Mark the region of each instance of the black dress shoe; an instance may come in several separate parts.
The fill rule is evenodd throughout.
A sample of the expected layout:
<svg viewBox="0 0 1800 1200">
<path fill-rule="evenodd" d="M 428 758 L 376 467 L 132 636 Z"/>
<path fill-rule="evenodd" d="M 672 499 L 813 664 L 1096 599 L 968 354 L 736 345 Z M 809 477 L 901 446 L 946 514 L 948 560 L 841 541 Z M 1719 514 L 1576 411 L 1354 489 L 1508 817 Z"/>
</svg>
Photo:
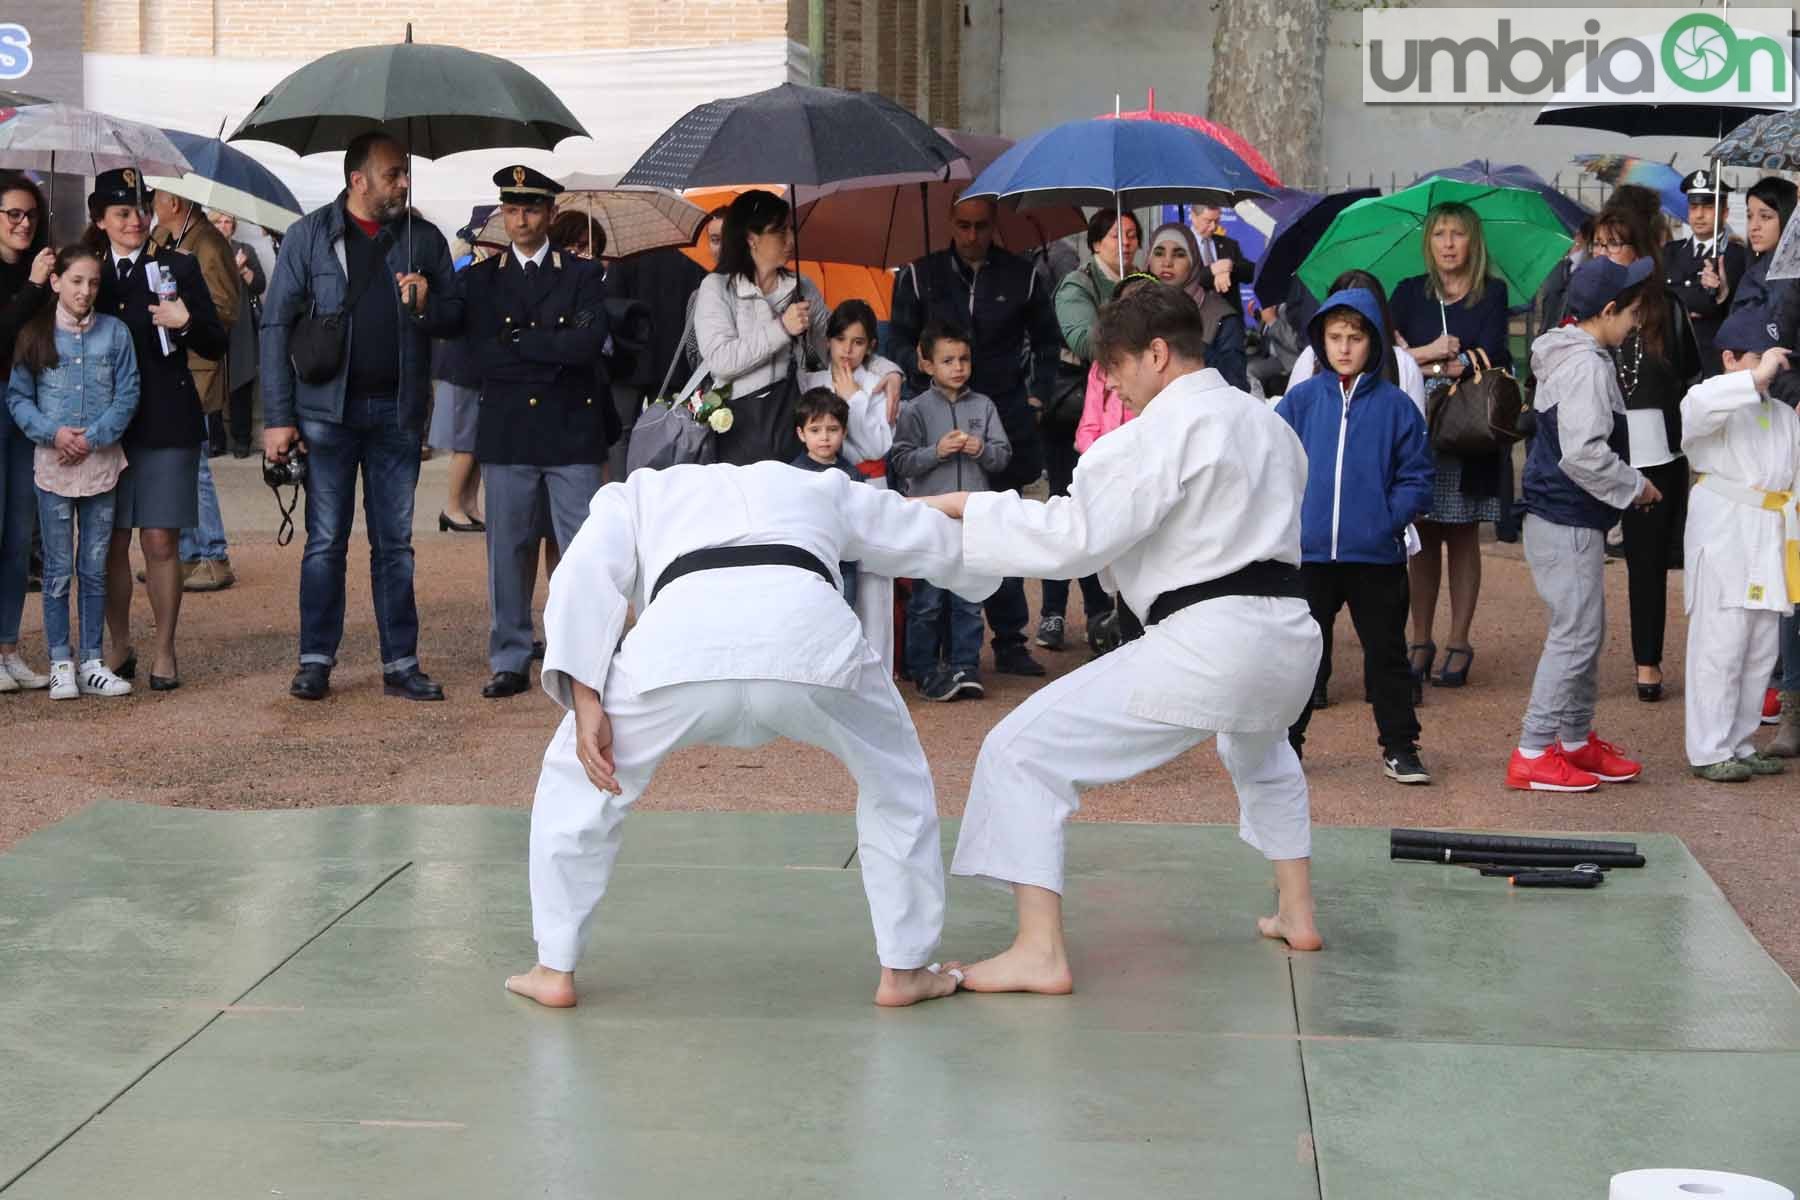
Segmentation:
<svg viewBox="0 0 1800 1200">
<path fill-rule="evenodd" d="M 485 523 L 477 519 L 472 519 L 466 522 L 457 522 L 448 517 L 445 512 L 440 511 L 439 520 L 439 532 L 473 533 L 485 532 L 486 528 Z"/>
<path fill-rule="evenodd" d="M 138 658 L 135 651 L 131 651 L 113 672 L 118 678 L 130 681 L 135 679 L 138 663 Z"/>
<path fill-rule="evenodd" d="M 149 677 L 149 686 L 151 691 L 160 692 L 174 691 L 182 686 L 179 676 L 165 677 L 151 673 Z"/>
<path fill-rule="evenodd" d="M 402 674 L 384 674 L 384 695 L 417 701 L 442 701 L 446 698 L 442 687 L 418 668 Z"/>
<path fill-rule="evenodd" d="M 247 443 L 234 445 L 231 450 L 232 457 L 235 459 L 246 459 L 250 457 L 252 452 L 249 445 Z"/>
<path fill-rule="evenodd" d="M 328 693 L 331 668 L 320 664 L 302 664 L 290 685 L 290 696 L 304 700 L 313 701 L 322 700 Z"/>
<path fill-rule="evenodd" d="M 995 653 L 994 670 L 998 673 L 1032 677 L 1041 677 L 1046 675 L 1046 668 L 1022 648 Z"/>
<path fill-rule="evenodd" d="M 503 670 L 495 673 L 482 690 L 482 697 L 490 699 L 505 698 L 521 694 L 530 689 L 529 673 Z"/>
</svg>

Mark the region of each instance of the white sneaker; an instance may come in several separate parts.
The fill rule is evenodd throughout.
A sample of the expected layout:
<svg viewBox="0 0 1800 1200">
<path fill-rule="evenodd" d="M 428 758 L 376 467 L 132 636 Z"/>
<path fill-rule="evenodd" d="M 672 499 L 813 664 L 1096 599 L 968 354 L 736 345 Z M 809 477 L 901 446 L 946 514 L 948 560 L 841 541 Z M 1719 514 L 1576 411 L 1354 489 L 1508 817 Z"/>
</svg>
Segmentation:
<svg viewBox="0 0 1800 1200">
<path fill-rule="evenodd" d="M 19 683 L 0 665 L 0 694 L 15 693 L 21 690 Z"/>
<path fill-rule="evenodd" d="M 78 686 L 81 694 L 114 697 L 129 695 L 133 689 L 131 683 L 120 678 L 106 666 L 102 659 L 96 658 L 85 662 L 80 667 Z"/>
<path fill-rule="evenodd" d="M 79 698 L 80 690 L 77 681 L 75 664 L 71 661 L 52 661 L 49 696 L 51 700 L 65 700 Z"/>
<path fill-rule="evenodd" d="M 6 686 L 9 681 L 24 690 L 35 690 L 47 687 L 50 683 L 50 676 L 37 673 L 29 667 L 20 654 L 15 652 L 0 657 L 0 691 L 14 690 Z"/>
</svg>

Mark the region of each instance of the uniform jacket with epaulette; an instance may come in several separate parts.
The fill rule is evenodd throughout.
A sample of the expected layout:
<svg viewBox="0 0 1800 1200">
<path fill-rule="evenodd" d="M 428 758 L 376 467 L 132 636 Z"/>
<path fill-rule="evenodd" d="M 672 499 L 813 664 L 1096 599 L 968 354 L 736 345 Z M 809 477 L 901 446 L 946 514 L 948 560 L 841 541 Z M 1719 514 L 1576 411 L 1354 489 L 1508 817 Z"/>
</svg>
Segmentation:
<svg viewBox="0 0 1800 1200">
<path fill-rule="evenodd" d="M 552 466 L 604 463 L 608 448 L 605 414 L 611 399 L 597 366 L 608 332 L 603 275 L 599 265 L 555 249 L 546 253 L 532 283 L 511 248 L 465 269 L 458 278 L 466 306 L 465 332 L 482 380 L 475 453 L 483 463 Z"/>
</svg>

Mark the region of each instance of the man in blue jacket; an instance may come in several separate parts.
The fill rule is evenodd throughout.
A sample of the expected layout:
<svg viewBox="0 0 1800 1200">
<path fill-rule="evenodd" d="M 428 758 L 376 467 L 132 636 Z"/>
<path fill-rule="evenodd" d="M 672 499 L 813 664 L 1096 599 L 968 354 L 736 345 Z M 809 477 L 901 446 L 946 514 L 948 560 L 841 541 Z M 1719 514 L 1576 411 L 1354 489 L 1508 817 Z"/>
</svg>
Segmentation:
<svg viewBox="0 0 1800 1200">
<path fill-rule="evenodd" d="M 1302 577 L 1311 609 L 1325 643 L 1312 699 L 1288 733 L 1298 753 L 1314 709 L 1322 706 L 1331 664 L 1332 632 L 1338 610 L 1346 604 L 1364 652 L 1364 687 L 1372 700 L 1386 776 L 1406 785 L 1431 782 L 1417 750 L 1419 732 L 1405 647 L 1405 626 L 1409 610 L 1406 529 L 1430 510 L 1435 472 L 1424 419 L 1409 396 L 1397 384 L 1391 337 L 1374 294 L 1361 288 L 1329 295 L 1309 324 L 1310 340 L 1322 370 L 1285 394 L 1275 410 L 1299 435 L 1310 463 L 1302 509 Z"/>
<path fill-rule="evenodd" d="M 344 154 L 345 191 L 329 204 L 309 213 L 287 231 L 267 294 L 260 343 L 265 415 L 264 450 L 269 460 L 284 462 L 298 443 L 307 455 L 306 545 L 300 573 L 300 663 L 289 694 L 308 701 L 325 698 L 343 631 L 347 553 L 360 468 L 368 516 L 373 598 L 386 694 L 421 701 L 443 700 L 443 691 L 420 667 L 411 534 L 430 375 L 431 337 L 461 334 L 464 312 L 442 232 L 408 210 L 409 173 L 405 148 L 384 133 L 369 133 L 354 138 Z M 300 378 L 291 352 L 297 323 L 332 314 L 343 315 L 337 361 L 304 363 L 310 378 Z"/>
</svg>

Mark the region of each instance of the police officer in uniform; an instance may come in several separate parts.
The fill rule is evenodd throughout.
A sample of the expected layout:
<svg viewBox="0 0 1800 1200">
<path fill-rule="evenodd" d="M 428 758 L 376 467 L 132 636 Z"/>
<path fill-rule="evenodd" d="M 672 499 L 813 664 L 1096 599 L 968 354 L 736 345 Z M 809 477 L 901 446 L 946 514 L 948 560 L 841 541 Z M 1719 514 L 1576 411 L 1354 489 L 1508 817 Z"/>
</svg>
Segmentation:
<svg viewBox="0 0 1800 1200">
<path fill-rule="evenodd" d="M 1703 168 L 1687 174 L 1680 183 L 1688 203 L 1688 222 L 1693 235 L 1668 247 L 1665 256 L 1665 285 L 1680 298 L 1690 317 L 1699 344 L 1704 374 L 1709 377 L 1721 372 L 1721 360 L 1712 340 L 1728 311 L 1747 264 L 1747 250 L 1743 244 L 1730 238 L 1725 226 L 1723 199 L 1734 189 L 1715 178 L 1710 170 Z"/>
<path fill-rule="evenodd" d="M 490 615 L 489 665 L 494 673 L 481 694 L 491 700 L 520 694 L 530 688 L 529 667 L 533 649 L 532 607 L 539 545 L 546 513 L 560 547 L 566 547 L 584 521 L 593 495 L 603 484 L 608 445 L 605 417 L 611 399 L 597 366 L 608 333 L 603 278 L 599 265 L 551 247 L 548 236 L 558 184 L 534 169 L 516 164 L 494 174 L 510 248 L 464 270 L 460 278 L 466 305 L 466 335 L 482 380 L 475 447 L 485 483 Z"/>
</svg>

